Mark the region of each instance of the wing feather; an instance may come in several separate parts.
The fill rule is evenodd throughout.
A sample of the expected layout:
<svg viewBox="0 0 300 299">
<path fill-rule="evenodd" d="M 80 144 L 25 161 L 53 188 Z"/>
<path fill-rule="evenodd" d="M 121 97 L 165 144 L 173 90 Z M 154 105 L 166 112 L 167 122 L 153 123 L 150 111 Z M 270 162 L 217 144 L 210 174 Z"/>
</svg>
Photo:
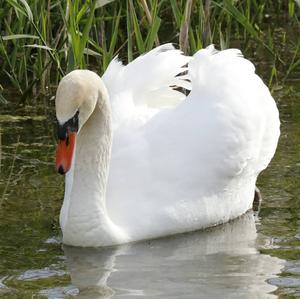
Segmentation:
<svg viewBox="0 0 300 299">
<path fill-rule="evenodd" d="M 141 112 L 140 107 L 143 107 L 144 116 L 143 121 L 147 120 L 153 116 L 158 110 L 168 107 L 173 107 L 185 99 L 185 95 L 173 89 L 180 87 L 187 89 L 192 88 L 186 75 L 183 75 L 187 64 L 191 58 L 186 56 L 182 55 L 181 51 L 174 49 L 173 44 L 166 44 L 156 48 L 149 52 L 137 58 L 125 66 L 116 58 L 112 60 L 103 76 L 103 79 L 109 93 L 111 101 L 113 115 L 114 129 L 118 128 L 125 123 L 134 119 L 138 118 L 136 114 Z M 148 118 L 146 116 L 148 110 Z"/>
</svg>

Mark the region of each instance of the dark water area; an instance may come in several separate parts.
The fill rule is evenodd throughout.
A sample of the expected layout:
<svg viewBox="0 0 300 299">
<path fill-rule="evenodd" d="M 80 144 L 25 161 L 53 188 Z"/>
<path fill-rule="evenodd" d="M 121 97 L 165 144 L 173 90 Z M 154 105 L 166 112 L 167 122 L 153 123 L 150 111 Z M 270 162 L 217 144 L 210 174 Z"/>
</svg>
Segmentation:
<svg viewBox="0 0 300 299">
<path fill-rule="evenodd" d="M 10 104 L 1 106 L 0 125 L 1 146 L 0 150 L 0 298 L 133 298 L 137 297 L 160 298 L 300 298 L 300 157 L 299 153 L 300 137 L 300 83 L 295 81 L 274 93 L 280 112 L 282 125 L 280 143 L 274 159 L 266 171 L 259 177 L 258 184 L 263 196 L 263 202 L 258 216 L 250 212 L 239 219 L 228 224 L 202 232 L 197 232 L 168 238 L 104 249 L 81 249 L 62 246 L 58 218 L 63 196 L 63 178 L 56 174 L 54 167 L 55 141 L 55 123 L 53 101 L 46 101 L 49 105 L 39 104 L 20 107 L 14 104 L 16 100 L 12 94 Z"/>
</svg>

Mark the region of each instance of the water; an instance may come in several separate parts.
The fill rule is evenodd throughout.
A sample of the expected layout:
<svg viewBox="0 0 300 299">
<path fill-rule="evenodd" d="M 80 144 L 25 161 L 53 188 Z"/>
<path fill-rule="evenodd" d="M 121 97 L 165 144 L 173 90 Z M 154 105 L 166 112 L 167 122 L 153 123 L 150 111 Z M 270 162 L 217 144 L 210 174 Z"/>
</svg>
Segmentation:
<svg viewBox="0 0 300 299">
<path fill-rule="evenodd" d="M 207 231 L 191 233 L 163 239 L 103 249 L 86 249 L 63 247 L 60 240 L 58 217 L 63 195 L 63 179 L 54 171 L 55 133 L 55 123 L 52 104 L 48 107 L 36 105 L 19 108 L 13 104 L 1 108 L 0 123 L 1 144 L 0 153 L 1 164 L 0 191 L 0 298 L 133 298 L 137 297 L 162 298 L 300 298 L 300 186 L 299 182 L 300 168 L 299 148 L 300 142 L 300 115 L 299 90 L 286 88 L 275 94 L 281 114 L 282 132 L 279 146 L 276 156 L 267 170 L 260 176 L 258 184 L 263 194 L 263 203 L 258 217 L 250 213 L 233 222 Z"/>
</svg>

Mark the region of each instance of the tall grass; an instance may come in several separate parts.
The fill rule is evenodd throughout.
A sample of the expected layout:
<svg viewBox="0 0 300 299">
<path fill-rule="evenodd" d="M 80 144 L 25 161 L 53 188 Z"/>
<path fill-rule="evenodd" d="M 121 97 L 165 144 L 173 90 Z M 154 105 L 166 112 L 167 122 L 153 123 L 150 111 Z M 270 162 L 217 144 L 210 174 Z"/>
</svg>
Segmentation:
<svg viewBox="0 0 300 299">
<path fill-rule="evenodd" d="M 176 43 L 186 54 L 191 54 L 211 43 L 215 44 L 220 48 L 239 47 L 248 55 L 253 56 L 256 51 L 267 57 L 270 64 L 266 78 L 271 85 L 276 83 L 278 76 L 287 79 L 300 65 L 300 41 L 295 39 L 297 35 L 289 28 L 300 32 L 299 17 L 299 1 L 293 0 L 282 1 L 260 0 L 205 0 L 201 1 L 191 0 L 72 0 L 63 1 L 37 0 L 2 0 L 0 6 L 0 70 L 0 102 L 5 103 L 5 89 L 12 85 L 17 90 L 22 101 L 42 93 L 47 93 L 48 88 L 56 84 L 63 75 L 76 68 L 88 68 L 96 70 L 100 75 L 104 72 L 110 60 L 117 54 L 124 60 L 128 61 L 162 43 L 169 42 Z M 280 24 L 284 21 L 288 24 L 287 29 L 273 24 Z M 286 56 L 286 48 L 291 52 Z M 280 33 L 276 27 L 282 28 Z"/>
</svg>

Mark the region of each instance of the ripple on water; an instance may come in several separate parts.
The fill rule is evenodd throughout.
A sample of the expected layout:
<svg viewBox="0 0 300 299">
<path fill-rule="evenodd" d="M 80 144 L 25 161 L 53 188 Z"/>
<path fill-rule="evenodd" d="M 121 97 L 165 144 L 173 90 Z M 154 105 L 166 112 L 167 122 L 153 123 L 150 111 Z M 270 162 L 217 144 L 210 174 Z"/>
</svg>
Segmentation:
<svg viewBox="0 0 300 299">
<path fill-rule="evenodd" d="M 294 276 L 300 276 L 300 261 L 288 261 L 286 264 L 284 271 L 284 273 L 291 274 Z"/>
<path fill-rule="evenodd" d="M 52 244 L 57 245 L 62 244 L 62 238 L 59 236 L 51 236 L 53 237 L 49 237 L 45 242 L 47 244 Z"/>
<path fill-rule="evenodd" d="M 17 280 L 29 281 L 48 278 L 55 276 L 62 276 L 67 275 L 67 272 L 60 270 L 55 270 L 47 267 L 43 269 L 33 269 L 25 271 L 25 272 L 18 276 Z"/>
<path fill-rule="evenodd" d="M 7 277 L 8 276 L 3 276 L 5 277 L 0 278 L 0 294 L 7 293 L 5 292 L 9 292 L 11 291 L 4 283 L 4 282 Z"/>
<path fill-rule="evenodd" d="M 71 285 L 64 287 L 60 287 L 44 289 L 39 292 L 39 295 L 44 296 L 48 299 L 65 299 L 67 295 L 69 298 L 69 296 L 73 297 L 79 294 L 79 290 L 75 287 Z"/>
<path fill-rule="evenodd" d="M 288 276 L 286 277 L 277 277 L 266 280 L 271 284 L 280 287 L 284 287 L 288 288 L 293 287 L 300 287 L 300 278 Z"/>
</svg>

